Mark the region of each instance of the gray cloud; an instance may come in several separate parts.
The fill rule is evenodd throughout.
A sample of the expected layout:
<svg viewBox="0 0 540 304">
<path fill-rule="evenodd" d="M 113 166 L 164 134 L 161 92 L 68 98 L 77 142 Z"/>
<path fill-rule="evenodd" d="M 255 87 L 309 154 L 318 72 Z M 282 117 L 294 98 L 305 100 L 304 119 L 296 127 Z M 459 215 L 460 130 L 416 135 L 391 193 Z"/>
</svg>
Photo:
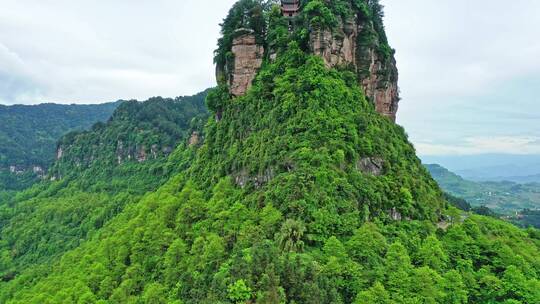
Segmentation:
<svg viewBox="0 0 540 304">
<path fill-rule="evenodd" d="M 34 103 L 46 101 L 63 102 L 100 102 L 125 98 L 144 99 L 155 95 L 174 96 L 194 93 L 214 85 L 213 53 L 219 33 L 219 24 L 235 0 L 216 1 L 206 0 L 107 1 L 103 0 L 92 1 L 54 0 L 50 1 L 30 0 L 3 0 L 0 12 L 0 42 L 21 60 L 27 67 L 31 67 L 32 76 L 12 68 L 2 69 L 0 77 L 14 79 L 15 84 L 0 87 L 3 103 Z"/>
<path fill-rule="evenodd" d="M 540 10 L 540 2 L 534 0 L 498 1 L 443 0 L 439 1 L 425 0 L 381 0 L 386 7 L 386 27 L 391 44 L 397 51 L 398 67 L 400 71 L 400 85 L 403 99 L 397 121 L 406 128 L 413 142 L 420 143 L 433 142 L 450 150 L 456 146 L 471 146 L 465 138 L 488 137 L 523 137 L 540 134 L 538 123 L 538 112 L 533 110 L 539 102 L 535 89 L 540 83 L 540 58 L 536 54 L 540 53 L 540 42 L 536 38 L 540 22 L 536 15 Z M 483 145 L 480 152 L 501 151 L 493 145 Z"/>
<path fill-rule="evenodd" d="M 0 43 L 0 102 L 5 103 L 14 103 L 27 98 L 31 99 L 39 97 L 41 88 L 40 86 L 35 80 L 29 68 L 19 56 L 10 50 L 4 45 Z"/>
</svg>

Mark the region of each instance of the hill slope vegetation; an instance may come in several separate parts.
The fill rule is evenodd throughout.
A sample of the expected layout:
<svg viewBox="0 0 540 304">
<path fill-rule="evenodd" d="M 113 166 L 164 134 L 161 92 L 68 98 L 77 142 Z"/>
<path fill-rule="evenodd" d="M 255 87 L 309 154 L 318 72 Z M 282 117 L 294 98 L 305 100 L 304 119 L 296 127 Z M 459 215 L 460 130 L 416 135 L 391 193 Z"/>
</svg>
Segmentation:
<svg viewBox="0 0 540 304">
<path fill-rule="evenodd" d="M 20 273 L 35 266 L 47 264 L 67 251 L 76 247 L 90 236 L 96 233 L 127 206 L 139 200 L 146 192 L 154 191 L 172 175 L 180 169 L 189 158 L 187 150 L 187 140 L 192 132 L 200 129 L 200 121 L 205 121 L 207 114 L 204 105 L 205 92 L 195 96 L 172 99 L 155 98 L 143 103 L 133 101 L 125 103 L 118 108 L 109 122 L 96 125 L 89 131 L 69 134 L 61 140 L 60 146 L 66 147 L 64 154 L 56 163 L 51 171 L 57 176 L 57 181 L 44 181 L 27 190 L 18 193 L 13 197 L 0 204 L 0 276 L 9 281 Z M 156 152 L 154 156 L 149 153 L 148 159 L 127 158 L 122 161 L 117 161 L 124 152 L 117 149 L 105 149 L 106 146 L 116 147 L 122 140 L 122 147 L 140 147 L 140 153 L 145 143 L 150 142 L 148 152 L 153 145 Z M 139 136 L 125 138 L 122 133 L 127 130 Z M 163 149 L 170 146 L 177 147 L 176 151 Z M 89 158 L 81 157 L 81 153 L 88 153 Z M 90 159 L 94 161 L 81 162 Z"/>
<path fill-rule="evenodd" d="M 35 166 L 47 167 L 54 159 L 54 153 L 57 141 L 65 134 L 71 131 L 87 129 L 99 121 L 103 122 L 107 121 L 120 102 L 95 105 L 73 105 L 43 104 L 31 106 L 18 105 L 10 106 L 0 105 L 0 142 L 0 168 L 7 168 L 14 166 L 25 169 Z"/>
<path fill-rule="evenodd" d="M 359 88 L 356 74 L 346 70 L 328 69 L 321 58 L 308 54 L 295 35 L 280 36 L 288 46 L 278 52 L 275 60 L 266 60 L 250 90 L 242 97 L 232 98 L 224 83 L 209 93 L 207 103 L 213 115 L 205 124 L 203 145 L 179 145 L 166 163 L 176 167 L 160 187 L 128 200 L 117 199 L 125 205 L 92 234 L 61 256 L 22 270 L 0 284 L 0 301 L 8 303 L 415 303 L 536 303 L 540 300 L 538 274 L 540 270 L 539 233 L 535 230 L 523 230 L 498 220 L 463 213 L 448 206 L 440 189 L 420 162 L 403 129 L 378 113 Z M 235 6 L 228 16 L 236 16 L 259 10 L 276 19 L 265 31 L 288 33 L 287 22 L 280 17 L 278 8 L 266 8 L 256 1 L 241 1 L 247 6 Z M 332 5 L 315 0 L 302 2 L 317 9 L 310 12 L 312 18 L 358 7 L 369 9 L 371 1 L 332 1 Z M 12 257 L 9 245 L 1 256 Z M 129 185 L 122 185 L 119 193 L 129 192 Z"/>
</svg>

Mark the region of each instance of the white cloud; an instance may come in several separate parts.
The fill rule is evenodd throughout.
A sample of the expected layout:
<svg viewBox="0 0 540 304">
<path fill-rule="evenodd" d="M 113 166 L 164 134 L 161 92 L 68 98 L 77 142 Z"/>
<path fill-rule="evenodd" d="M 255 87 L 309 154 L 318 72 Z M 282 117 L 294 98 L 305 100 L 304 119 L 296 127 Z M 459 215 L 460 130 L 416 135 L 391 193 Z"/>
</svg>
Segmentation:
<svg viewBox="0 0 540 304">
<path fill-rule="evenodd" d="M 192 94 L 214 85 L 213 53 L 219 33 L 219 24 L 235 0 L 185 0 L 181 1 L 169 0 L 148 1 L 144 0 L 87 1 L 77 0 L 0 0 L 0 41 L 28 67 L 32 75 L 10 68 L 4 71 L 3 77 L 16 78 L 21 83 L 15 91 L 12 86 L 0 86 L 1 103 L 35 103 L 47 101 L 71 103 L 90 103 L 132 98 L 143 99 L 156 95 L 171 96 Z M 37 88 L 40 94 L 34 94 Z"/>
<path fill-rule="evenodd" d="M 390 43 L 395 48 L 400 76 L 401 102 L 397 121 L 404 126 L 421 153 L 455 153 L 460 154 L 494 150 L 509 153 L 515 146 L 499 147 L 462 145 L 463 138 L 500 138 L 505 136 L 521 138 L 540 133 L 536 108 L 539 100 L 536 90 L 540 82 L 540 40 L 535 39 L 540 22 L 537 15 L 540 10 L 540 2 L 533 0 L 517 0 L 513 1 L 493 0 L 472 1 L 468 0 L 380 0 L 386 7 L 386 17 L 385 22 Z"/>
<path fill-rule="evenodd" d="M 536 17 L 540 8 L 540 2 L 533 0 L 521 0 L 511 1 L 497 0 L 493 1 L 447 0 L 436 1 L 428 0 L 381 0 L 386 6 L 386 26 L 391 43 L 397 50 L 397 57 L 401 76 L 404 97 L 438 96 L 442 94 L 457 96 L 482 94 L 495 83 L 519 76 L 538 72 L 540 68 L 540 59 L 537 55 L 540 50 L 540 41 L 535 39 L 536 29 L 540 28 L 540 19 Z M 409 105 L 419 101 L 410 100 Z"/>
<path fill-rule="evenodd" d="M 35 98 L 39 98 L 41 90 L 41 86 L 37 81 L 31 70 L 23 60 L 14 52 L 9 49 L 0 42 L 0 103 L 11 103 L 20 101 L 27 98 L 31 99 Z"/>
</svg>

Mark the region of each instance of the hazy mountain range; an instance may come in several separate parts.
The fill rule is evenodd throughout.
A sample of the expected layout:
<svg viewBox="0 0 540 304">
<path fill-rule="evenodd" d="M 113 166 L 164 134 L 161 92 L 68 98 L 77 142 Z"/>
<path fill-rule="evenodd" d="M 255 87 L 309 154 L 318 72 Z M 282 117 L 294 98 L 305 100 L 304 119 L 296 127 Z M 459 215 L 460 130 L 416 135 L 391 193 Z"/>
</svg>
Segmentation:
<svg viewBox="0 0 540 304">
<path fill-rule="evenodd" d="M 466 179 L 474 181 L 510 181 L 518 183 L 523 183 L 540 182 L 540 155 L 523 155 L 501 154 L 482 154 L 480 155 L 435 156 L 426 156 L 422 157 L 423 162 L 431 164 L 434 163 L 439 164 Z"/>
<path fill-rule="evenodd" d="M 511 214 L 526 209 L 536 209 L 540 208 L 540 183 L 520 183 L 509 181 L 471 181 L 460 176 L 437 164 L 431 164 L 426 166 L 434 178 L 439 184 L 443 190 L 457 197 L 464 199 L 473 206 L 485 206 L 501 214 Z"/>
</svg>

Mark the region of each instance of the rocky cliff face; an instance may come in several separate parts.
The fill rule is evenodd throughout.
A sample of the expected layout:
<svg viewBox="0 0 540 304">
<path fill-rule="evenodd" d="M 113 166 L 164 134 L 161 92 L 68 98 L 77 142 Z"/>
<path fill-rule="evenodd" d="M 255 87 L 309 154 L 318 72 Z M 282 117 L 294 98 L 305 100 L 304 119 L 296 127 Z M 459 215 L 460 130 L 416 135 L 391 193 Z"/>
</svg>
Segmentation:
<svg viewBox="0 0 540 304">
<path fill-rule="evenodd" d="M 374 104 L 377 111 L 395 121 L 398 108 L 399 96 L 398 83 L 398 72 L 393 54 L 389 54 L 386 59 L 379 50 L 380 42 L 376 39 L 366 39 L 366 37 L 372 38 L 374 34 L 373 24 L 368 21 L 356 17 L 348 20 L 338 20 L 338 26 L 333 29 L 313 30 L 310 35 L 310 48 L 313 53 L 322 57 L 328 67 L 351 66 L 355 69 L 359 76 L 360 84 L 363 88 L 366 95 Z"/>
<path fill-rule="evenodd" d="M 398 72 L 393 52 L 388 46 L 382 25 L 375 25 L 373 17 L 363 16 L 359 13 L 347 19 L 337 16 L 337 25 L 327 28 L 309 28 L 309 51 L 316 55 L 321 56 L 328 67 L 337 67 L 350 68 L 357 73 L 359 81 L 368 99 L 374 104 L 377 111 L 395 121 L 399 103 Z M 232 47 L 228 48 L 229 52 L 225 63 L 217 66 L 217 75 L 218 83 L 225 83 L 229 86 L 231 95 L 236 96 L 244 95 L 251 86 L 252 82 L 261 66 L 265 55 L 265 48 L 257 43 L 255 31 L 241 27 L 233 32 Z M 273 49 L 269 49 L 268 55 L 272 60 L 276 54 Z M 296 30 L 290 22 L 290 28 L 291 34 Z M 304 27 L 308 25 L 297 25 Z"/>
<path fill-rule="evenodd" d="M 115 150 L 114 157 L 118 165 L 131 161 L 144 162 L 150 160 L 157 159 L 158 157 L 167 156 L 172 152 L 172 148 L 168 146 L 161 147 L 156 144 L 151 145 L 149 148 L 143 144 L 133 143 L 134 142 L 126 143 L 121 140 L 117 140 Z M 75 164 L 76 167 L 88 167 L 92 165 L 96 162 L 102 162 L 106 161 L 103 156 L 102 147 L 106 145 L 106 143 L 95 143 L 91 145 L 87 145 L 84 151 L 83 155 L 78 155 L 74 151 L 81 150 L 81 143 L 69 143 L 64 146 L 62 145 L 57 148 L 57 162 L 60 163 L 65 162 Z"/>
<path fill-rule="evenodd" d="M 230 93 L 235 96 L 243 96 L 251 86 L 254 79 L 258 71 L 262 64 L 265 52 L 263 46 L 257 44 L 253 31 L 242 28 L 236 31 L 236 36 L 233 40 L 231 52 L 233 58 L 228 58 L 225 67 L 217 67 L 217 77 L 219 82 L 221 79 L 226 81 L 230 88 Z"/>
<path fill-rule="evenodd" d="M 328 67 L 344 66 L 349 64 L 356 65 L 356 49 L 358 33 L 358 29 L 353 19 L 345 22 L 341 22 L 336 31 L 316 29 L 311 31 L 310 36 L 310 46 L 312 53 L 321 56 L 324 60 Z"/>
</svg>

